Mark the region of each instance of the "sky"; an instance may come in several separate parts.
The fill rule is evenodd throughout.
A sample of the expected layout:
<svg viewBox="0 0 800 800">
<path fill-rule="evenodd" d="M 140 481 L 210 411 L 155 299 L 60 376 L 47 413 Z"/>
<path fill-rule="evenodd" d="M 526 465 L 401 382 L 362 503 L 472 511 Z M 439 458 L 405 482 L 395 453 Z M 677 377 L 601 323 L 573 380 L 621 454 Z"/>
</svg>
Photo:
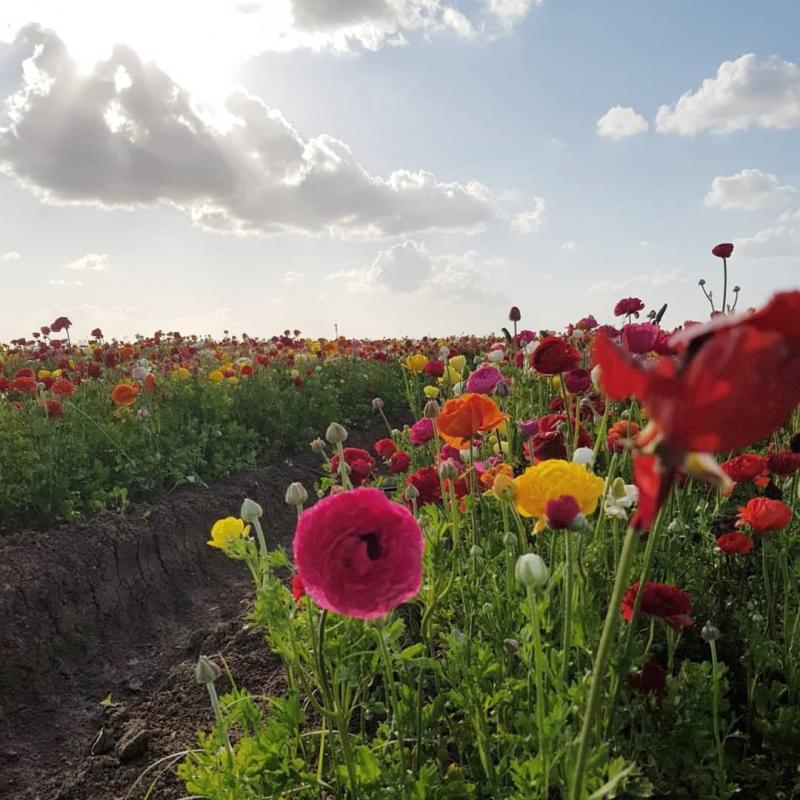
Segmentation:
<svg viewBox="0 0 800 800">
<path fill-rule="evenodd" d="M 98 326 L 110 337 L 177 329 L 183 333 L 271 335 L 290 327 L 310 336 L 384 337 L 498 332 L 516 304 L 526 328 L 558 328 L 589 314 L 610 323 L 617 298 L 638 295 L 650 309 L 669 303 L 664 325 L 705 318 L 711 309 L 697 284 L 702 277 L 720 307 L 723 270 L 709 250 L 719 242 L 734 242 L 729 287 L 741 286 L 739 308 L 759 305 L 776 290 L 800 286 L 800 4 L 793 0 L 697 0 L 588 2 L 579 0 L 140 0 L 135 3 L 88 0 L 4 0 L 0 14 L 0 341 L 23 336 L 66 314 L 79 338 Z"/>
</svg>

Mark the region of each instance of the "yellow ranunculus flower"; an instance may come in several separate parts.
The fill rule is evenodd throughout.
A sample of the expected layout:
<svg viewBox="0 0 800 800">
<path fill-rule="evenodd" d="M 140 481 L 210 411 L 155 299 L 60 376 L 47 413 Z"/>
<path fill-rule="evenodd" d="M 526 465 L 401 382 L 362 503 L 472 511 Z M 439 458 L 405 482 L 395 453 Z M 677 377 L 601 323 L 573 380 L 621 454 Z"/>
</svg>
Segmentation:
<svg viewBox="0 0 800 800">
<path fill-rule="evenodd" d="M 308 347 L 309 351 L 313 353 L 317 353 L 320 351 L 321 347 L 320 343 L 317 341 L 308 341 Z"/>
<path fill-rule="evenodd" d="M 173 376 L 178 380 L 187 380 L 191 377 L 191 373 L 188 368 L 183 367 L 179 367 L 172 372 Z"/>
<path fill-rule="evenodd" d="M 250 526 L 245 524 L 242 519 L 234 517 L 228 517 L 219 520 L 212 525 L 211 534 L 211 538 L 207 543 L 208 545 L 222 550 L 229 543 L 237 539 L 241 539 L 249 535 Z"/>
<path fill-rule="evenodd" d="M 561 387 L 561 380 L 559 375 L 555 375 L 551 377 L 551 385 L 554 390 L 559 391 Z"/>
<path fill-rule="evenodd" d="M 293 370 L 290 370 L 290 377 L 293 379 L 299 378 L 300 374 L 299 370 L 295 369 L 291 369 Z"/>
<path fill-rule="evenodd" d="M 233 385 L 238 385 L 240 379 L 236 376 L 232 376 L 226 379 L 228 384 Z"/>
<path fill-rule="evenodd" d="M 421 373 L 424 369 L 428 361 L 427 357 L 420 353 L 415 354 L 407 357 L 404 362 L 404 366 L 411 371 L 415 373 Z"/>
<path fill-rule="evenodd" d="M 466 365 L 466 357 L 463 355 L 457 355 L 450 358 L 449 359 L 448 363 L 451 368 L 457 371 L 459 380 Z"/>
<path fill-rule="evenodd" d="M 41 380 L 52 377 L 52 371 L 44 369 L 40 369 L 37 374 L 38 379 Z"/>
<path fill-rule="evenodd" d="M 59 369 L 57 369 L 52 371 L 50 377 L 54 378 L 55 379 L 60 378 L 63 374 L 63 370 Z"/>
<path fill-rule="evenodd" d="M 423 391 L 426 397 L 430 399 L 435 399 L 440 394 L 440 390 L 436 387 L 432 385 L 428 385 L 424 387 Z"/>
<path fill-rule="evenodd" d="M 455 384 L 461 381 L 461 373 L 455 369 L 447 365 L 444 375 L 438 379 L 440 383 L 446 383 Z"/>
<path fill-rule="evenodd" d="M 214 370 L 208 373 L 208 378 L 211 382 L 215 384 L 219 384 L 225 378 L 220 370 Z"/>
<path fill-rule="evenodd" d="M 577 502 L 581 513 L 588 517 L 595 511 L 604 487 L 604 481 L 581 465 L 558 459 L 550 459 L 531 467 L 514 480 L 516 490 L 515 505 L 521 516 L 538 518 L 533 532 L 538 533 L 546 526 L 545 514 L 548 501 L 556 499 L 563 495 L 572 495 Z"/>
</svg>

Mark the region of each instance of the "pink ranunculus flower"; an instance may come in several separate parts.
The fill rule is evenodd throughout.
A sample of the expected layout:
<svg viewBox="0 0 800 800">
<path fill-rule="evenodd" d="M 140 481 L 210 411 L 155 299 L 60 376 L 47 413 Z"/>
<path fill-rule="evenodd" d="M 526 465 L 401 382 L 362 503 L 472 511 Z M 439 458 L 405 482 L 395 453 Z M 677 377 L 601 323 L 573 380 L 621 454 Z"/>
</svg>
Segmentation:
<svg viewBox="0 0 800 800">
<path fill-rule="evenodd" d="M 344 616 L 366 619 L 382 616 L 415 596 L 421 586 L 424 539 L 416 519 L 405 507 L 391 501 L 379 490 L 372 488 L 361 488 L 326 497 L 304 512 L 298 521 L 293 548 L 295 565 L 307 593 L 319 607 Z"/>
<path fill-rule="evenodd" d="M 623 331 L 623 339 L 625 346 L 629 352 L 637 354 L 644 354 L 653 351 L 657 345 L 659 341 L 660 330 L 658 326 L 652 323 L 634 323 L 624 326 Z"/>
<path fill-rule="evenodd" d="M 466 387 L 468 392 L 483 394 L 491 394 L 503 377 L 501 372 L 496 366 L 487 364 L 479 367 L 471 373 L 467 381 Z"/>
<path fill-rule="evenodd" d="M 412 425 L 410 429 L 409 440 L 414 445 L 421 445 L 431 441 L 434 437 L 434 431 L 433 420 L 427 417 L 423 417 Z"/>
</svg>

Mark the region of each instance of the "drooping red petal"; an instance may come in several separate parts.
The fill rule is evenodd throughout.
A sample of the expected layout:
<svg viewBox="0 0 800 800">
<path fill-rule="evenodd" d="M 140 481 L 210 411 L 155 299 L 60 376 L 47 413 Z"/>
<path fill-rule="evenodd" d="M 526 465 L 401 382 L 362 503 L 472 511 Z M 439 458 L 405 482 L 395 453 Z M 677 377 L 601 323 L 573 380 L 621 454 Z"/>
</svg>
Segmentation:
<svg viewBox="0 0 800 800">
<path fill-rule="evenodd" d="M 650 529 L 660 508 L 670 491 L 674 477 L 674 470 L 662 472 L 657 458 L 652 455 L 637 456 L 633 463 L 635 483 L 639 491 L 638 507 L 631 521 L 633 528 L 640 531 L 646 531 Z"/>
<path fill-rule="evenodd" d="M 613 344 L 604 336 L 600 335 L 596 338 L 593 353 L 595 362 L 600 366 L 601 374 L 600 381 L 606 394 L 613 399 L 621 399 L 629 395 L 634 395 L 643 398 L 647 385 L 647 374 L 631 361 L 627 355 Z"/>
</svg>

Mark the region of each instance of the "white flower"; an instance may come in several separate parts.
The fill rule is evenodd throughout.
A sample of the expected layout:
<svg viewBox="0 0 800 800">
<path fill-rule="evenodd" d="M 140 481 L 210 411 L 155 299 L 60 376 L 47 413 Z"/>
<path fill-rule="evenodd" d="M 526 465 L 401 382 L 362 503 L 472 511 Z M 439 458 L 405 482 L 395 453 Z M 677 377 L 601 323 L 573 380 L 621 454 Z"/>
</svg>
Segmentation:
<svg viewBox="0 0 800 800">
<path fill-rule="evenodd" d="M 628 516 L 628 511 L 638 502 L 639 492 L 637 486 L 625 484 L 624 487 L 624 494 L 618 497 L 614 493 L 613 488 L 609 488 L 604 504 L 604 510 L 607 517 L 627 520 Z"/>
<path fill-rule="evenodd" d="M 463 393 L 464 387 L 463 382 L 458 382 L 453 385 L 453 394 L 455 398 L 459 396 Z"/>
<path fill-rule="evenodd" d="M 502 362 L 504 358 L 504 353 L 502 349 L 496 349 L 488 352 L 486 356 L 487 361 L 496 364 Z"/>
<path fill-rule="evenodd" d="M 595 455 L 593 449 L 588 447 L 579 447 L 574 451 L 572 460 L 574 463 L 592 468 L 595 461 Z"/>
</svg>

